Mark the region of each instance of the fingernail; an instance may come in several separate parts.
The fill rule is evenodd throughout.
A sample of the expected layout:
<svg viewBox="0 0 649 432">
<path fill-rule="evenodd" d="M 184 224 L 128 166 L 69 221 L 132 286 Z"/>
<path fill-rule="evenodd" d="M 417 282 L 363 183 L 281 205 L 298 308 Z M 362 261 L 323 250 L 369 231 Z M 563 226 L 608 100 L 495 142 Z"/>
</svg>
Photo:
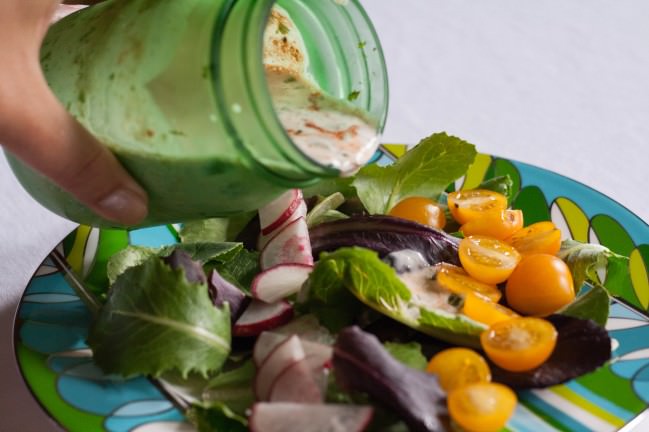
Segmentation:
<svg viewBox="0 0 649 432">
<path fill-rule="evenodd" d="M 148 212 L 146 199 L 141 195 L 129 189 L 124 188 L 115 191 L 103 199 L 98 204 L 98 210 L 102 216 L 113 221 L 126 225 L 135 225 L 142 221 L 146 216 Z"/>
</svg>

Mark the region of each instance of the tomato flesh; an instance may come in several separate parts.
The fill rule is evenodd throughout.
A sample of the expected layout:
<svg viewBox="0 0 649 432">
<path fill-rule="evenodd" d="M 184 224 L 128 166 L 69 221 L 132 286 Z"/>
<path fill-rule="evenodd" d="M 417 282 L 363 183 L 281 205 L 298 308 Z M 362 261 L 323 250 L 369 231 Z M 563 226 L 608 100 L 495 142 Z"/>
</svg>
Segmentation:
<svg viewBox="0 0 649 432">
<path fill-rule="evenodd" d="M 551 221 L 541 221 L 533 224 L 514 233 L 507 241 L 513 246 L 523 255 L 528 255 L 538 253 L 543 253 L 552 255 L 556 255 L 559 251 L 561 246 L 561 232 Z"/>
<path fill-rule="evenodd" d="M 511 274 L 521 258 L 520 254 L 512 246 L 499 240 L 482 236 L 470 236 L 461 240 L 458 251 L 461 264 L 468 274 L 479 281 L 490 284 L 497 284 L 505 281 Z"/>
<path fill-rule="evenodd" d="M 469 293 L 474 293 L 485 297 L 494 302 L 498 302 L 502 296 L 502 291 L 494 285 L 481 282 L 472 277 L 460 267 L 445 263 L 439 265 L 439 268 L 436 274 L 436 281 L 444 288 L 456 294 L 463 295 Z"/>
<path fill-rule="evenodd" d="M 423 197 L 410 197 L 401 201 L 389 211 L 389 215 L 417 222 L 438 229 L 443 229 L 446 224 L 446 218 L 444 210 L 436 201 Z"/>
<path fill-rule="evenodd" d="M 486 325 L 491 325 L 503 321 L 518 317 L 520 316 L 510 309 L 499 304 L 493 302 L 481 296 L 471 293 L 465 295 L 462 311 L 463 314 L 472 319 Z"/>
<path fill-rule="evenodd" d="M 449 209 L 453 217 L 459 224 L 463 225 L 470 221 L 481 217 L 485 212 L 503 210 L 507 209 L 507 198 L 503 195 L 493 191 L 482 189 L 472 189 L 453 192 L 448 194 L 447 201 Z"/>
<path fill-rule="evenodd" d="M 512 415 L 517 405 L 517 398 L 515 393 L 510 389 L 502 384 L 481 382 L 467 385 L 452 391 L 448 396 L 448 410 L 453 421 L 466 431 L 473 432 L 496 432 L 503 428 Z"/>
<path fill-rule="evenodd" d="M 484 358 L 473 350 L 466 348 L 457 347 L 443 350 L 431 358 L 426 370 L 431 373 L 436 374 L 442 387 L 447 393 L 464 385 L 479 382 L 489 382 L 491 379 L 491 373 L 488 365 Z"/>
<path fill-rule="evenodd" d="M 574 300 L 575 296 L 572 274 L 568 266 L 559 258 L 553 255 L 543 254 L 532 254 L 524 257 L 517 266 L 507 281 L 505 290 L 508 305 L 518 312 L 526 315 L 545 316 L 553 313 Z"/>
<path fill-rule="evenodd" d="M 515 372 L 521 372 L 534 369 L 544 363 L 551 355 L 556 345 L 557 331 L 549 321 L 540 318 L 528 317 L 522 317 L 499 322 L 492 325 L 480 335 L 481 346 L 489 358 L 497 365 L 504 369 Z"/>
<path fill-rule="evenodd" d="M 508 209 L 506 210 L 490 211 L 486 212 L 480 217 L 471 220 L 461 226 L 460 231 L 466 236 L 481 235 L 503 240 L 510 237 L 523 227 L 523 214 L 521 210 L 512 210 Z"/>
</svg>

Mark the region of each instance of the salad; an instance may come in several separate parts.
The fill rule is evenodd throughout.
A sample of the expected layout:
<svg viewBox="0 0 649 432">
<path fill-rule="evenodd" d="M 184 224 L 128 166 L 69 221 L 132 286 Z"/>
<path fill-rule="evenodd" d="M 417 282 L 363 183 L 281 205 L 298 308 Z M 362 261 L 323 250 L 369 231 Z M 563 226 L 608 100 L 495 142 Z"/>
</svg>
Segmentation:
<svg viewBox="0 0 649 432">
<path fill-rule="evenodd" d="M 108 263 L 105 283 L 86 283 L 81 294 L 96 317 L 87 338 L 97 365 L 109 374 L 153 376 L 184 405 L 188 419 L 201 431 L 440 431 L 444 430 L 497 431 L 505 425 L 517 403 L 516 391 L 559 384 L 595 370 L 610 359 L 611 342 L 605 329 L 610 298 L 601 281 L 608 268 L 620 268 L 626 259 L 601 246 L 566 240 L 549 220 L 525 224 L 525 214 L 512 207 L 512 179 L 506 176 L 492 178 L 474 189 L 454 191 L 454 182 L 464 175 L 476 156 L 475 146 L 442 132 L 424 139 L 391 166 L 368 165 L 351 177 L 324 181 L 307 190 L 291 190 L 255 213 L 184 223 L 177 245 L 157 249 L 131 246 L 115 254 Z"/>
</svg>

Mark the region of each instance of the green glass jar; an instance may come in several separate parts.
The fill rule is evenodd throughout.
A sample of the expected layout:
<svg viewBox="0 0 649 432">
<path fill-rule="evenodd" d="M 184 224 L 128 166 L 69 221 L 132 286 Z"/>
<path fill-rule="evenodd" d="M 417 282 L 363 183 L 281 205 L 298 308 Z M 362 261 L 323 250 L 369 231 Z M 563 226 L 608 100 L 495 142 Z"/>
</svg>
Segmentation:
<svg viewBox="0 0 649 432">
<path fill-rule="evenodd" d="M 320 179 L 341 175 L 337 170 L 314 161 L 297 148 L 278 119 L 268 87 L 262 59 L 264 32 L 274 3 L 286 11 L 302 37 L 312 79 L 322 91 L 335 98 L 346 100 L 365 111 L 380 134 L 384 124 L 388 97 L 385 65 L 379 42 L 370 21 L 356 0 L 109 0 L 69 16 L 51 28 L 42 47 L 41 60 L 48 83 L 67 109 L 111 150 L 149 194 L 150 212 L 143 226 L 227 215 L 258 208 L 289 188 L 309 186 Z M 113 226 L 30 168 L 9 156 L 14 172 L 27 191 L 44 206 L 68 219 L 95 226 Z"/>
</svg>

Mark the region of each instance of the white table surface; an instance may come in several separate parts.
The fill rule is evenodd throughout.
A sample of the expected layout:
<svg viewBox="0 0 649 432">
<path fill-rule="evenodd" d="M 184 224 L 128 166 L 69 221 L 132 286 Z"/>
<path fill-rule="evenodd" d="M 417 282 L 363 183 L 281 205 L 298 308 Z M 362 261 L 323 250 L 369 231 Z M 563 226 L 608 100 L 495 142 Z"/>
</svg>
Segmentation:
<svg viewBox="0 0 649 432">
<path fill-rule="evenodd" d="M 528 162 L 574 178 L 616 199 L 644 220 L 649 222 L 649 206 L 644 175 L 649 158 L 649 4 L 646 0 L 537 0 L 530 2 L 511 0 L 468 1 L 464 0 L 367 0 L 363 1 L 380 34 L 389 67 L 391 91 L 390 114 L 384 141 L 413 143 L 435 131 L 446 131 L 475 143 L 480 151 Z M 0 339 L 0 431 L 47 431 L 56 429 L 32 399 L 16 370 L 11 331 L 18 300 L 32 273 L 47 254 L 74 226 L 42 209 L 22 191 L 0 155 Z M 649 430 L 646 424 L 636 430 Z"/>
</svg>

